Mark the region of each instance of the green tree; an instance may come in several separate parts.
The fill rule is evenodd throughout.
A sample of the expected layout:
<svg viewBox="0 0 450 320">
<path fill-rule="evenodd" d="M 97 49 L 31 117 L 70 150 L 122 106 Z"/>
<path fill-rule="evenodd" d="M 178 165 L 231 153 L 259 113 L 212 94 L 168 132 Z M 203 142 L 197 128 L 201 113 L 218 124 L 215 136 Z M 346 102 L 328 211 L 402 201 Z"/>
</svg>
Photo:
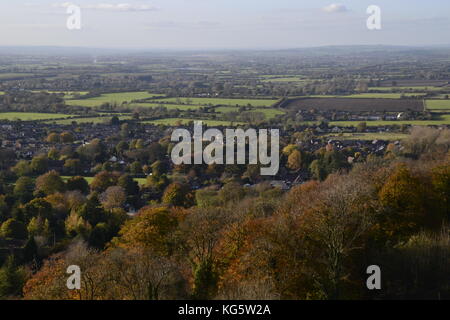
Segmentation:
<svg viewBox="0 0 450 320">
<path fill-rule="evenodd" d="M 66 159 L 64 164 L 64 168 L 67 172 L 70 175 L 80 174 L 82 168 L 81 163 L 82 162 L 78 159 Z"/>
<path fill-rule="evenodd" d="M 84 177 L 80 176 L 73 176 L 75 177 L 71 177 L 67 182 L 67 190 L 72 191 L 76 190 L 80 191 L 84 194 L 88 194 L 89 192 L 89 185 L 87 181 Z"/>
<path fill-rule="evenodd" d="M 24 160 L 20 160 L 15 166 L 10 169 L 16 174 L 16 175 L 20 177 L 24 176 L 28 176 L 32 174 L 33 171 L 28 161 Z"/>
<path fill-rule="evenodd" d="M 17 267 L 13 256 L 9 256 L 7 260 L 3 266 L 0 270 L 0 298 L 4 298 L 17 296 L 21 295 L 22 288 L 25 282 L 25 273 L 22 269 Z"/>
<path fill-rule="evenodd" d="M 51 148 L 48 153 L 47 155 L 48 159 L 54 160 L 58 160 L 60 156 L 58 149 L 54 148 Z"/>
<path fill-rule="evenodd" d="M 134 175 L 138 175 L 143 173 L 142 168 L 142 164 L 138 161 L 136 161 L 132 163 L 130 167 L 130 172 Z"/>
<path fill-rule="evenodd" d="M 23 223 L 13 218 L 10 218 L 1 225 L 0 230 L 0 235 L 5 238 L 20 239 L 25 239 L 27 236 L 27 231 Z"/>
<path fill-rule="evenodd" d="M 447 219 L 450 219 L 450 165 L 442 165 L 432 169 L 432 183 L 434 187 L 439 198 L 439 202 L 442 202 L 446 215 Z"/>
<path fill-rule="evenodd" d="M 31 236 L 28 240 L 23 249 L 23 262 L 27 263 L 37 259 L 38 257 L 38 249 L 34 236 Z"/>
<path fill-rule="evenodd" d="M 90 195 L 87 201 L 77 212 L 81 217 L 91 225 L 95 227 L 98 223 L 106 221 L 106 214 L 100 202 L 96 193 Z"/>
<path fill-rule="evenodd" d="M 357 127 L 357 131 L 363 133 L 361 132 L 365 132 L 367 128 L 367 123 L 365 122 L 362 122 L 358 123 Z"/>
<path fill-rule="evenodd" d="M 230 182 L 226 184 L 225 184 L 219 192 L 218 194 L 223 203 L 233 202 L 237 202 L 243 199 L 245 195 L 245 191 L 241 185 L 239 183 L 235 182 Z"/>
<path fill-rule="evenodd" d="M 46 155 L 38 155 L 40 156 L 36 156 L 31 160 L 31 164 L 30 164 L 32 171 L 36 174 L 41 174 L 47 171 L 48 169 L 48 160 Z"/>
<path fill-rule="evenodd" d="M 152 174 L 154 176 L 160 176 L 166 173 L 167 173 L 166 169 L 164 165 L 161 161 L 157 160 L 159 161 L 155 161 L 151 166 Z"/>
<path fill-rule="evenodd" d="M 42 236 L 46 238 L 50 236 L 51 230 L 50 232 L 50 227 L 49 220 L 47 219 L 42 218 L 42 216 L 36 216 L 38 217 L 33 217 L 30 221 L 27 227 L 28 233 L 30 237 L 38 236 Z"/>
<path fill-rule="evenodd" d="M 219 207 L 220 205 L 220 199 L 219 199 L 217 191 L 208 189 L 201 189 L 196 191 L 195 196 L 196 202 L 198 207 L 202 208 L 215 207 Z"/>
<path fill-rule="evenodd" d="M 31 201 L 24 206 L 24 210 L 26 219 L 26 221 L 30 221 L 33 217 L 40 217 L 44 219 L 51 219 L 52 217 L 53 209 L 51 204 L 47 201 L 42 198 L 36 198 Z"/>
<path fill-rule="evenodd" d="M 120 155 L 123 155 L 125 151 L 127 151 L 129 148 L 129 146 L 127 142 L 125 141 L 120 141 L 116 146 L 115 148 L 117 153 Z"/>
<path fill-rule="evenodd" d="M 194 280 L 193 297 L 194 299 L 203 300 L 212 299 L 216 295 L 219 276 L 218 274 L 214 269 L 213 264 L 211 260 L 207 260 L 199 263 L 196 267 L 194 274 Z"/>
<path fill-rule="evenodd" d="M 14 195 L 20 202 L 25 203 L 31 200 L 33 196 L 33 192 L 35 184 L 32 178 L 24 176 L 18 179 L 15 184 L 13 192 Z"/>
</svg>

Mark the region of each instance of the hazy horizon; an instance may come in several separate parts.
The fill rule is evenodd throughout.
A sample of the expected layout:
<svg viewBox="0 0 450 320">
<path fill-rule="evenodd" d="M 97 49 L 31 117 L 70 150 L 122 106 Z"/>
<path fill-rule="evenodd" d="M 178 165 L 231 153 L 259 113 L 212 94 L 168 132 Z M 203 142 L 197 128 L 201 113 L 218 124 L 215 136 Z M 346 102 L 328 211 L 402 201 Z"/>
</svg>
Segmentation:
<svg viewBox="0 0 450 320">
<path fill-rule="evenodd" d="M 298 0 L 248 0 L 244 1 L 230 0 L 189 0 L 130 0 L 114 1 L 110 0 L 90 1 L 85 0 L 67 1 L 28 0 L 13 2 L 0 0 L 0 46 L 46 46 L 143 50 L 219 50 L 260 49 L 264 50 L 306 48 L 328 46 L 361 45 L 442 46 L 450 45 L 446 39 L 446 31 L 450 29 L 450 2 L 442 0 L 426 2 L 416 0 L 369 0 L 316 0 L 312 1 Z M 366 10 L 369 5 L 376 5 L 381 8 L 382 30 L 368 30 L 366 26 L 368 15 Z M 81 30 L 67 30 L 66 23 L 69 16 L 66 11 L 70 3 L 81 7 Z"/>
</svg>

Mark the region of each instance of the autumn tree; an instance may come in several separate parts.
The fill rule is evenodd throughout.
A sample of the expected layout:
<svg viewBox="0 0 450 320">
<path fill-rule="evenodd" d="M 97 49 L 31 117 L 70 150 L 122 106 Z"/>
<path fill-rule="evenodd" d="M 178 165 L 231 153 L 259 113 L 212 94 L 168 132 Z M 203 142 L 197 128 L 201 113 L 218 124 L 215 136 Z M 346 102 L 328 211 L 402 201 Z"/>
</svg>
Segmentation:
<svg viewBox="0 0 450 320">
<path fill-rule="evenodd" d="M 72 143 L 74 140 L 74 136 L 71 132 L 65 131 L 66 132 L 62 132 L 60 136 L 60 141 L 63 143 Z"/>
<path fill-rule="evenodd" d="M 121 208 L 124 204 L 126 200 L 126 193 L 124 189 L 122 187 L 118 186 L 111 186 L 113 187 L 108 187 L 105 192 L 100 195 L 100 200 L 103 206 L 106 210 L 110 210 L 114 208 Z"/>
<path fill-rule="evenodd" d="M 224 210 L 212 209 L 192 209 L 183 221 L 180 227 L 182 238 L 181 245 L 186 253 L 193 270 L 193 287 L 192 296 L 196 299 L 211 299 L 217 294 L 218 278 L 219 276 L 217 268 L 217 258 L 215 250 L 220 238 L 222 228 L 226 225 L 229 220 L 229 215 Z"/>
<path fill-rule="evenodd" d="M 92 190 L 97 192 L 100 193 L 106 191 L 107 188 L 113 186 L 117 185 L 119 176 L 119 174 L 115 172 L 102 171 L 95 176 L 90 186 Z"/>
<path fill-rule="evenodd" d="M 393 239 L 401 239 L 409 236 L 420 228 L 425 225 L 427 220 L 430 222 L 427 218 L 426 199 L 427 190 L 421 180 L 411 172 L 409 168 L 404 164 L 399 164 L 394 169 L 384 184 L 379 192 L 379 199 L 384 208 L 385 212 L 380 218 L 379 226 L 381 232 Z"/>
<path fill-rule="evenodd" d="M 116 246 L 128 248 L 145 248 L 151 250 L 156 254 L 166 256 L 173 254 L 176 248 L 175 243 L 175 232 L 179 224 L 177 212 L 171 209 L 165 208 L 155 208 L 145 207 L 138 212 L 136 217 L 126 222 L 119 233 L 119 237 L 113 241 Z"/>
<path fill-rule="evenodd" d="M 188 207 L 192 204 L 193 198 L 187 185 L 176 182 L 169 185 L 166 189 L 162 198 L 162 202 L 169 205 L 183 207 Z"/>
<path fill-rule="evenodd" d="M 297 150 L 293 150 L 288 157 L 287 166 L 290 169 L 294 171 L 301 169 L 302 165 L 301 152 Z"/>
<path fill-rule="evenodd" d="M 60 174 L 53 170 L 40 176 L 36 179 L 36 189 L 35 193 L 39 193 L 40 192 L 46 195 L 49 195 L 58 192 L 63 192 L 65 189 L 65 184 L 61 177 L 60 178 Z"/>
</svg>

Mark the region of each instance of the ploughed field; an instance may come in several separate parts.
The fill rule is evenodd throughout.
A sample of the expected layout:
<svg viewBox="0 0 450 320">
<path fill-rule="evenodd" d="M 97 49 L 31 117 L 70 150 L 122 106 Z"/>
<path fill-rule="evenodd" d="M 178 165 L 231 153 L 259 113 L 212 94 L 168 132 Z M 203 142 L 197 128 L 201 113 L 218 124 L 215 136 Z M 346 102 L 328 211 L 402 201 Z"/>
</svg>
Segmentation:
<svg viewBox="0 0 450 320">
<path fill-rule="evenodd" d="M 298 99 L 291 99 L 283 103 L 283 108 L 289 109 L 306 110 L 312 110 L 312 109 L 324 111 L 350 111 L 359 112 L 370 111 L 391 112 L 414 111 L 424 111 L 424 105 L 422 100 L 408 99 L 383 99 L 351 98 L 300 98 Z"/>
</svg>

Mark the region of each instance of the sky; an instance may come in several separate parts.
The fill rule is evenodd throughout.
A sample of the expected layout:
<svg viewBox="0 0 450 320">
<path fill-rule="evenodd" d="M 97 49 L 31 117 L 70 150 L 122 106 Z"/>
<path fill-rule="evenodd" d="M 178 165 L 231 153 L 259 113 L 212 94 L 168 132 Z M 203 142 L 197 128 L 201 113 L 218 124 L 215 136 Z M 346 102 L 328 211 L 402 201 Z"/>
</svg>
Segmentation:
<svg viewBox="0 0 450 320">
<path fill-rule="evenodd" d="M 275 49 L 338 45 L 410 45 L 415 46 L 450 45 L 450 0 L 339 0 L 224 0 L 75 0 L 70 2 L 53 0 L 0 0 L 0 46 L 56 46 L 137 49 Z M 381 30 L 369 30 L 365 24 L 369 16 L 366 11 L 369 5 L 377 5 L 381 10 Z M 66 12 L 70 4 L 80 7 L 81 30 L 71 30 L 67 29 L 67 20 L 71 15 Z"/>
</svg>

